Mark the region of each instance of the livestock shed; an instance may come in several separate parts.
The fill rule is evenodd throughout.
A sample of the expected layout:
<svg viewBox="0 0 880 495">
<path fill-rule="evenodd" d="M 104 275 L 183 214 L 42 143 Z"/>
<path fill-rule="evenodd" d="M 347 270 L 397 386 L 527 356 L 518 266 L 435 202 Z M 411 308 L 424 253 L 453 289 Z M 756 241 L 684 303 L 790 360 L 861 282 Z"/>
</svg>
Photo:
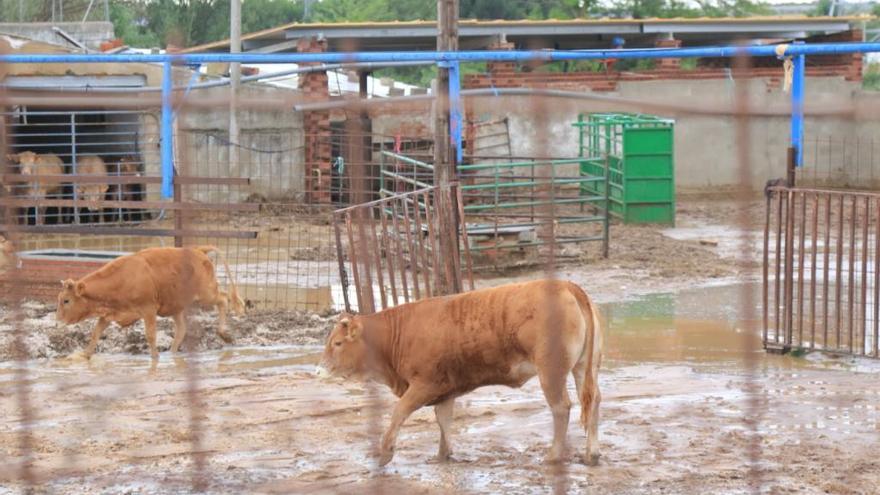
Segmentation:
<svg viewBox="0 0 880 495">
<path fill-rule="evenodd" d="M 679 19 L 603 19 L 491 21 L 461 20 L 458 27 L 459 45 L 461 50 L 661 48 L 714 46 L 745 42 L 760 44 L 863 41 L 868 16 L 815 17 L 795 16 L 763 17 Z M 732 103 L 731 67 L 729 59 L 691 59 L 683 65 L 680 59 L 660 59 L 636 68 L 633 63 L 610 59 L 590 65 L 567 63 L 550 64 L 495 62 L 472 66 L 462 80 L 462 90 L 542 89 L 579 92 L 639 102 L 665 94 L 668 101 L 719 96 L 718 105 Z M 376 52 L 434 49 L 438 27 L 431 21 L 324 24 L 320 23 L 294 23 L 242 36 L 243 52 L 260 53 L 303 51 L 304 40 L 320 40 L 310 45 L 309 51 L 358 50 Z M 878 130 L 870 125 L 856 127 L 844 118 L 807 118 L 805 155 L 811 182 L 843 186 L 864 178 L 871 169 L 880 177 L 880 165 L 872 157 L 872 141 Z M 732 117 L 690 115 L 662 115 L 676 119 L 676 188 L 683 193 L 738 188 L 733 141 L 721 137 L 712 150 L 704 146 L 700 130 L 711 129 L 717 136 L 731 136 L 735 125 Z M 474 124 L 465 154 L 534 157 L 540 152 L 531 138 L 535 129 L 530 107 L 474 103 L 466 105 L 467 120 Z M 772 56 L 752 60 L 749 79 L 768 114 L 755 117 L 755 127 L 762 127 L 762 139 L 755 143 L 753 155 L 767 173 L 784 170 L 787 127 L 782 61 Z M 806 89 L 808 102 L 819 102 L 827 108 L 858 106 L 877 97 L 861 89 L 863 54 L 813 56 L 806 70 L 812 82 Z M 425 110 L 412 109 L 406 112 L 376 112 L 370 123 L 375 148 L 400 146 L 428 152 L 434 130 Z M 552 137 L 545 147 L 556 157 L 575 157 L 578 152 L 577 130 L 569 125 L 578 118 L 577 109 L 564 109 L 554 117 Z M 477 142 L 476 136 L 488 134 L 482 124 L 503 120 L 509 136 L 498 143 Z M 639 109 L 596 99 L 590 112 L 618 112 Z M 225 52 L 229 45 L 227 40 L 186 49 L 188 53 Z M 750 190 L 763 188 L 762 174 L 755 174 Z M 477 148 L 497 144 L 496 148 L 477 153 Z"/>
</svg>

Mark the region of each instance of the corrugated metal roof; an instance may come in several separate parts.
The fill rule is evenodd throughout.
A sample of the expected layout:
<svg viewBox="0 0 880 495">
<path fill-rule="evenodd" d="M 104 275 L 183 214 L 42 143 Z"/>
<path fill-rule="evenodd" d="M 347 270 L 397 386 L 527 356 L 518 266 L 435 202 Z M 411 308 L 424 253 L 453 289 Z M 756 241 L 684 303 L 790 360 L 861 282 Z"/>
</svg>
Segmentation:
<svg viewBox="0 0 880 495">
<path fill-rule="evenodd" d="M 734 26 L 738 25 L 755 24 L 775 25 L 783 29 L 799 24 L 806 23 L 813 25 L 827 23 L 858 23 L 875 19 L 875 17 L 866 15 L 839 17 L 818 16 L 814 17 L 782 15 L 735 18 L 713 18 L 709 17 L 689 18 L 618 19 L 614 18 L 559 20 L 478 20 L 470 19 L 460 20 L 459 25 L 463 27 L 499 28 L 504 27 L 527 27 L 616 26 L 649 25 L 656 24 L 701 25 L 718 24 Z M 427 28 L 436 26 L 436 21 L 430 20 L 408 21 L 359 22 L 337 23 L 291 23 L 264 30 L 242 35 L 242 42 L 272 37 L 272 35 L 300 29 L 307 30 L 376 29 Z M 211 50 L 227 46 L 230 40 L 226 39 L 181 50 L 184 54 Z M 394 36 L 387 32 L 385 36 Z"/>
</svg>

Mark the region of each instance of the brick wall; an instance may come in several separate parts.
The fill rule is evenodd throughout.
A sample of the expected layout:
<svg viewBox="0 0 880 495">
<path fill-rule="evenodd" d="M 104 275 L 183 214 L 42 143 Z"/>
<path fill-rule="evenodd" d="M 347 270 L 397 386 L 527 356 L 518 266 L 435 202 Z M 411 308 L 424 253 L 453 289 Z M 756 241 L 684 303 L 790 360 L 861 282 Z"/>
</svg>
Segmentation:
<svg viewBox="0 0 880 495">
<path fill-rule="evenodd" d="M 316 203 L 328 203 L 332 200 L 330 194 L 331 172 L 331 148 L 330 111 L 310 111 L 304 113 L 305 155 L 305 185 L 307 202 Z M 300 74 L 299 87 L 308 101 L 325 101 L 329 98 L 328 83 L 328 75 L 323 71 Z M 299 40 L 297 47 L 299 53 L 318 53 L 326 51 L 327 46 L 325 40 L 317 40 L 310 37 Z"/>
<path fill-rule="evenodd" d="M 634 72 L 571 72 L 565 73 L 536 71 L 532 72 L 518 72 L 515 65 L 507 62 L 490 64 L 486 74 L 472 74 L 464 77 L 463 86 L 468 89 L 493 88 L 534 87 L 571 90 L 616 91 L 619 82 L 634 81 L 713 79 L 725 79 L 731 77 L 728 70 L 730 59 L 699 58 L 699 66 L 693 70 L 681 70 L 680 59 L 660 59 L 653 70 Z M 849 81 L 862 81 L 862 54 L 848 55 L 820 56 L 809 57 L 806 73 L 808 77 L 843 77 Z M 753 67 L 749 73 L 749 77 L 771 78 L 771 86 L 782 79 L 782 61 L 773 56 L 752 59 Z M 811 37 L 808 42 L 860 41 L 863 35 L 859 29 L 831 35 Z M 657 47 L 676 47 L 681 45 L 680 40 L 658 40 Z M 494 49 L 505 49 L 501 44 Z"/>
</svg>

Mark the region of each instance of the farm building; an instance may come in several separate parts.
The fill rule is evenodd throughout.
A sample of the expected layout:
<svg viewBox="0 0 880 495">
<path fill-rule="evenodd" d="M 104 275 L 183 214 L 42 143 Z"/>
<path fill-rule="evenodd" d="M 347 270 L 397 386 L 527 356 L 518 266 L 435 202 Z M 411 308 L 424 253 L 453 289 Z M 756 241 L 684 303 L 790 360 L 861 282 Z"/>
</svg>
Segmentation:
<svg viewBox="0 0 880 495">
<path fill-rule="evenodd" d="M 459 30 L 461 50 L 515 49 L 587 49 L 715 46 L 745 42 L 765 44 L 803 42 L 863 41 L 865 17 L 786 17 L 731 19 L 600 19 L 565 21 L 461 21 Z M 701 59 L 684 68 L 678 59 L 663 59 L 649 69 L 637 70 L 611 61 L 601 70 L 579 68 L 572 63 L 549 70 L 507 63 L 490 63 L 463 77 L 462 89 L 545 88 L 591 93 L 639 102 L 668 94 L 672 103 L 713 98 L 719 107 L 732 104 L 731 68 L 727 60 Z M 292 24 L 242 36 L 243 50 L 258 53 L 295 51 L 297 41 L 313 37 L 324 39 L 313 48 L 323 50 L 357 49 L 366 51 L 419 50 L 433 49 L 437 26 L 431 22 L 407 22 L 334 24 Z M 733 141 L 723 136 L 732 136 L 734 125 L 732 117 L 688 115 L 665 115 L 676 118 L 675 154 L 677 187 L 683 192 L 734 188 L 737 183 Z M 783 88 L 782 60 L 767 58 L 754 61 L 748 75 L 755 86 L 756 105 L 769 111 L 754 118 L 752 125 L 757 137 L 752 154 L 762 168 L 756 171 L 751 188 L 763 188 L 763 177 L 785 169 L 787 130 L 788 95 Z M 848 174 L 853 170 L 867 170 L 880 165 L 870 162 L 867 141 L 878 129 L 839 118 L 807 118 L 805 162 L 826 180 L 832 174 L 838 183 L 851 183 L 857 178 Z M 807 102 L 817 107 L 854 106 L 877 99 L 874 93 L 861 91 L 863 57 L 858 54 L 816 57 L 808 68 Z M 471 135 L 471 154 L 481 132 L 494 133 L 508 129 L 510 146 L 499 146 L 489 152 L 526 157 L 536 155 L 528 110 L 509 109 L 502 112 L 491 101 L 469 103 L 466 116 L 471 123 L 506 122 L 506 128 L 496 127 Z M 375 140 L 386 144 L 397 135 L 408 136 L 413 143 L 432 137 L 431 122 L 424 113 L 415 112 L 375 115 L 371 123 Z M 552 139 L 545 147 L 556 157 L 572 157 L 577 155 L 577 132 L 571 125 L 583 109 L 573 108 L 554 116 Z M 187 53 L 222 52 L 228 48 L 228 40 L 186 49 Z M 710 129 L 719 139 L 712 148 L 705 147 L 699 130 Z M 620 104 L 591 103 L 597 111 L 619 111 Z M 839 174 L 829 173 L 828 156 L 839 162 Z M 859 153 L 849 151 L 858 141 L 864 149 Z"/>
</svg>

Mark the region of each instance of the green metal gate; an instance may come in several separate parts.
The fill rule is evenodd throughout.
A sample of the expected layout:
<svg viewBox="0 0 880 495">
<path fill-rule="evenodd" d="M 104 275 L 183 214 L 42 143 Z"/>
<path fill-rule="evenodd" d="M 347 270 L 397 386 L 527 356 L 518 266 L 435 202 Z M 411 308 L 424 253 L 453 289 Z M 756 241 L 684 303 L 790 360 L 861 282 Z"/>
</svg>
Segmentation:
<svg viewBox="0 0 880 495">
<path fill-rule="evenodd" d="M 608 167 L 610 211 L 612 215 L 619 217 L 626 223 L 653 223 L 674 224 L 675 211 L 674 160 L 674 121 L 644 114 L 604 113 L 578 116 L 578 122 L 572 124 L 579 129 L 579 155 L 582 159 L 581 168 L 583 175 L 604 176 Z M 597 193 L 598 183 L 584 183 L 581 188 L 582 194 L 589 195 Z"/>
</svg>

